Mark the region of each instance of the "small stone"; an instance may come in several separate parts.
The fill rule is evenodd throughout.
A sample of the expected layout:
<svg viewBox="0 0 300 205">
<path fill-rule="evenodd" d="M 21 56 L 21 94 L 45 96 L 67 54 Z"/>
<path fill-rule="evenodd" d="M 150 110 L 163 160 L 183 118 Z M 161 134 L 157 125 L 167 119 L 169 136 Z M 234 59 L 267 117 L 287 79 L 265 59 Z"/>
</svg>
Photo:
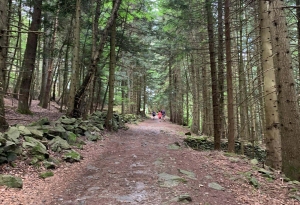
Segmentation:
<svg viewBox="0 0 300 205">
<path fill-rule="evenodd" d="M 222 191 L 226 189 L 217 183 L 213 182 L 214 183 L 209 183 L 208 186 L 213 189 Z"/>
<path fill-rule="evenodd" d="M 182 194 L 184 195 L 180 195 L 178 198 L 178 202 L 181 202 L 186 201 L 191 202 L 192 200 L 192 198 L 187 194 Z"/>
</svg>

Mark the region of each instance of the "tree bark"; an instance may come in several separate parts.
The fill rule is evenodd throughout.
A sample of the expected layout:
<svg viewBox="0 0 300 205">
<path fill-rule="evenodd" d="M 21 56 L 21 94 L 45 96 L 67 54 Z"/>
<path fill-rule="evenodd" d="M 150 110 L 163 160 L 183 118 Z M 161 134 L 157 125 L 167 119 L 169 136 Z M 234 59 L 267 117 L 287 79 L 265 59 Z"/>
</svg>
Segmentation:
<svg viewBox="0 0 300 205">
<path fill-rule="evenodd" d="M 296 0 L 296 2 L 295 2 L 298 7 L 296 9 L 296 16 L 298 21 L 297 22 L 297 30 L 298 46 L 298 79 L 300 75 L 300 51 L 299 53 L 300 49 L 300 9 L 299 4 L 300 6 L 300 0 Z"/>
<path fill-rule="evenodd" d="M 280 130 L 282 145 L 282 168 L 285 175 L 290 178 L 296 180 L 300 180 L 300 163 L 299 159 L 300 153 L 300 143 L 299 139 L 300 133 L 300 117 L 296 91 L 295 87 L 296 85 L 293 74 L 291 54 L 286 20 L 283 6 L 283 1 L 279 0 L 271 0 L 271 9 L 269 13 L 271 22 L 270 23 L 273 54 L 273 55 L 278 97 L 278 106 L 280 125 Z"/>
<path fill-rule="evenodd" d="M 49 51 L 50 53 L 50 58 L 48 63 L 47 78 L 44 92 L 43 97 L 41 100 L 41 103 L 42 107 L 46 109 L 50 100 L 51 85 L 52 85 L 54 65 L 54 52 L 56 39 L 58 23 L 58 18 L 59 8 L 58 10 L 55 19 L 53 23 L 53 31 L 51 40 L 50 45 L 51 47 Z"/>
<path fill-rule="evenodd" d="M 195 65 L 195 61 L 193 53 L 191 53 L 190 60 L 190 64 L 189 68 L 190 72 L 190 80 L 191 84 L 192 100 L 193 103 L 192 108 L 192 119 L 191 132 L 198 134 L 198 133 L 200 129 L 200 125 L 199 108 L 199 93 L 197 87 L 197 75 Z"/>
<path fill-rule="evenodd" d="M 18 48 L 19 49 L 15 49 L 14 56 L 19 54 L 19 57 L 17 61 L 17 66 L 21 67 L 20 68 L 18 75 L 16 78 L 14 86 L 13 95 L 14 98 L 17 99 L 19 98 L 19 91 L 21 80 L 21 76 L 22 70 L 20 57 L 21 49 L 21 45 L 22 37 L 21 39 L 22 33 L 21 34 L 22 26 L 22 17 L 21 13 L 22 9 L 22 0 L 19 0 L 18 9 L 18 33 L 17 37 L 16 48 Z M 11 63 L 11 67 L 13 64 L 14 63 Z M 12 62 L 14 59 L 14 57 L 13 57 Z"/>
<path fill-rule="evenodd" d="M 94 55 L 97 51 L 98 33 L 98 28 L 100 13 L 100 6 L 101 0 L 97 0 L 96 2 L 95 15 L 93 19 L 92 39 L 92 55 Z M 95 73 L 92 77 L 92 86 L 90 95 L 90 113 L 94 112 L 94 102 L 95 88 L 97 80 L 96 73 L 97 75 L 97 67 Z"/>
<path fill-rule="evenodd" d="M 201 125 L 201 132 L 204 136 L 205 135 L 209 136 L 210 131 L 209 120 L 209 107 L 210 101 L 208 95 L 208 89 L 209 89 L 207 85 L 208 80 L 207 71 L 207 66 L 204 65 L 201 72 L 202 80 L 202 108 Z M 202 58 L 202 62 L 204 61 Z"/>
<path fill-rule="evenodd" d="M 5 118 L 4 99 L 4 92 L 5 86 L 4 79 L 4 75 L 6 67 L 7 54 L 6 49 L 1 49 L 0 56 L 0 131 L 3 131 L 8 128 L 8 125 Z M 7 0 L 2 0 L 4 1 L 0 1 L 0 10 L 1 14 L 0 29 L 0 47 L 3 48 L 7 48 L 7 42 L 6 38 L 8 38 L 7 33 L 7 24 L 8 4 Z"/>
<path fill-rule="evenodd" d="M 173 120 L 173 109 L 172 94 L 172 88 L 173 90 L 172 85 L 173 87 L 172 83 L 173 85 L 172 80 L 172 64 L 171 60 L 172 60 L 171 54 L 171 50 L 169 53 L 168 66 L 169 87 L 169 106 L 170 112 L 169 110 L 170 116 L 169 115 L 171 123 Z"/>
<path fill-rule="evenodd" d="M 106 127 L 110 132 L 113 128 L 113 116 L 114 96 L 114 91 L 115 77 L 116 57 L 116 49 L 115 51 L 116 43 L 116 25 L 117 13 L 113 14 L 115 15 L 111 28 L 110 43 L 110 55 L 109 74 L 109 83 L 108 81 L 109 89 L 108 104 L 108 108 L 105 125 L 106 125 Z M 116 0 L 112 0 L 114 6 L 116 2 Z"/>
<path fill-rule="evenodd" d="M 232 75 L 231 64 L 231 51 L 230 22 L 230 18 L 229 14 L 230 10 L 229 5 L 230 7 L 230 0 L 225 0 L 225 34 L 226 54 L 226 60 L 227 80 L 227 85 L 228 105 L 227 109 L 228 113 L 228 152 L 234 152 L 234 147 L 235 143 L 234 136 L 234 116 L 233 95 Z"/>
<path fill-rule="evenodd" d="M 42 106 L 44 99 L 47 81 L 48 70 L 47 69 L 49 65 L 50 60 L 48 60 L 52 57 L 50 56 L 51 36 L 51 29 L 52 27 L 49 21 L 49 17 L 46 12 L 45 12 L 43 16 L 44 22 L 44 27 L 43 46 L 43 50 L 42 55 L 43 59 L 42 68 L 42 72 L 41 85 L 39 98 L 40 102 L 39 105 Z"/>
<path fill-rule="evenodd" d="M 74 39 L 73 57 L 72 60 L 72 69 L 69 94 L 68 100 L 68 104 L 67 115 L 70 116 L 71 116 L 74 109 L 74 105 L 76 90 L 78 87 L 76 88 L 77 84 L 78 86 L 79 78 L 79 57 L 80 37 L 80 25 L 81 5 L 81 0 L 76 0 L 76 15 L 75 20 Z M 77 108 L 80 109 L 80 108 L 81 107 Z"/>
<path fill-rule="evenodd" d="M 219 103 L 219 109 L 220 115 L 219 113 L 220 123 L 220 135 L 222 136 L 226 134 L 223 134 L 225 130 L 225 126 L 224 119 L 225 119 L 224 114 L 224 66 L 224 45 L 223 18 L 223 0 L 218 0 L 218 89 L 219 95 L 218 93 Z"/>
<path fill-rule="evenodd" d="M 218 92 L 218 85 L 216 67 L 215 56 L 214 45 L 215 41 L 214 39 L 213 20 L 213 16 L 211 2 L 208 0 L 206 0 L 207 21 L 207 25 L 209 42 L 210 65 L 211 71 L 212 94 L 213 104 L 213 111 L 214 137 L 214 148 L 215 150 L 219 150 L 221 149 L 220 126 L 219 119 L 219 115 Z"/>
<path fill-rule="evenodd" d="M 35 1 L 34 2 L 34 8 L 32 16 L 32 21 L 29 30 L 24 57 L 22 65 L 23 69 L 22 78 L 20 89 L 20 93 L 18 105 L 18 112 L 22 113 L 23 114 L 31 114 L 31 111 L 29 109 L 29 99 L 30 89 L 32 78 L 33 73 L 35 65 L 37 47 L 38 39 L 38 32 L 40 28 L 41 20 L 41 14 L 42 0 L 37 0 Z"/>
<path fill-rule="evenodd" d="M 142 114 L 145 118 L 146 116 L 146 112 L 147 96 L 147 73 L 144 69 L 143 80 L 143 112 Z"/>
<path fill-rule="evenodd" d="M 7 28 L 7 36 L 5 37 L 6 43 L 6 48 L 1 48 L 5 50 L 6 54 L 7 57 L 8 53 L 8 48 L 10 47 L 10 43 L 9 36 L 11 35 L 9 31 L 11 30 L 10 23 L 11 25 L 12 13 L 12 0 L 8 0 L 8 7 L 7 20 L 6 18 L 7 24 L 6 22 Z M 10 78 L 10 76 L 12 65 L 8 71 L 7 68 L 8 67 L 6 64 L 6 69 L 5 69 L 3 74 L 4 78 L 4 93 L 8 93 L 7 92 L 9 86 Z"/>
</svg>

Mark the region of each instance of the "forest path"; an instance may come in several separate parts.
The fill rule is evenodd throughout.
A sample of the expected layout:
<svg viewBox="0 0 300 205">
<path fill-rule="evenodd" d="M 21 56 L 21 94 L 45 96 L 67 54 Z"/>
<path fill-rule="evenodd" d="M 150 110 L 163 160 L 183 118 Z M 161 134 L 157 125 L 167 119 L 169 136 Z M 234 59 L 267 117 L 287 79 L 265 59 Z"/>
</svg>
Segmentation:
<svg viewBox="0 0 300 205">
<path fill-rule="evenodd" d="M 23 188 L 19 190 L 0 187 L 0 204 L 7 205 L 119 205 L 127 204 L 136 205 L 142 204 L 149 205 L 173 205 L 182 204 L 181 200 L 193 205 L 242 205 L 246 204 L 257 205 L 292 205 L 300 204 L 292 195 L 299 192 L 290 184 L 283 183 L 279 175 L 273 180 L 269 180 L 256 171 L 260 168 L 251 164 L 249 159 L 239 156 L 225 156 L 223 152 L 211 151 L 195 151 L 183 145 L 184 133 L 189 132 L 187 128 L 164 121 L 148 119 L 136 125 L 130 124 L 129 129 L 106 134 L 103 139 L 96 142 L 89 142 L 85 145 L 83 150 L 78 150 L 84 159 L 77 163 L 63 163 L 54 171 L 54 176 L 43 180 L 38 177 L 39 171 L 29 166 L 20 167 L 16 169 L 23 179 Z M 259 183 L 258 189 L 249 184 L 249 176 L 254 177 Z M 10 173 L 11 167 L 4 166 Z"/>
<path fill-rule="evenodd" d="M 126 131 L 119 131 L 106 138 L 102 143 L 103 150 L 99 150 L 94 159 L 85 164 L 83 168 L 73 176 L 73 181 L 68 181 L 60 194 L 55 196 L 49 201 L 44 201 L 45 204 L 79 204 L 91 205 L 144 204 L 154 205 L 169 204 L 179 204 L 179 200 L 192 198 L 190 204 L 237 204 L 233 195 L 227 191 L 219 191 L 207 187 L 207 183 L 214 180 L 220 181 L 220 178 L 216 179 L 211 174 L 217 171 L 213 166 L 206 158 L 202 158 L 194 151 L 183 146 L 179 148 L 173 144 L 182 144 L 183 133 L 186 131 L 183 127 L 156 119 L 154 120 L 150 119 L 136 125 L 130 125 L 130 129 Z M 189 176 L 179 172 L 180 169 L 194 173 L 195 177 Z M 174 181 L 169 181 L 164 177 L 175 177 Z M 183 199 L 179 199 L 180 195 Z"/>
</svg>

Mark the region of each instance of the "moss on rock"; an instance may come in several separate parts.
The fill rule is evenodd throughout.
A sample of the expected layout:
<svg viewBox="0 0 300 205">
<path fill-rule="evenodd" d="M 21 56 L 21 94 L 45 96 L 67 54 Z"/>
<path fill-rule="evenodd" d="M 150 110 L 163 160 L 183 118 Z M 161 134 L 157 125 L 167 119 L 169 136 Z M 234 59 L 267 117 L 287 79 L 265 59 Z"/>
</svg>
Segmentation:
<svg viewBox="0 0 300 205">
<path fill-rule="evenodd" d="M 19 177 L 15 177 L 11 175 L 0 175 L 0 185 L 5 186 L 12 188 L 21 188 L 23 187 L 23 183 L 21 178 Z"/>
<path fill-rule="evenodd" d="M 81 156 L 79 153 L 73 150 L 71 150 L 69 151 L 63 155 L 63 159 L 66 161 L 71 163 L 80 161 L 82 157 Z"/>
<path fill-rule="evenodd" d="M 39 177 L 44 179 L 50 177 L 54 176 L 54 173 L 50 171 L 45 172 L 41 173 L 40 173 Z"/>
</svg>

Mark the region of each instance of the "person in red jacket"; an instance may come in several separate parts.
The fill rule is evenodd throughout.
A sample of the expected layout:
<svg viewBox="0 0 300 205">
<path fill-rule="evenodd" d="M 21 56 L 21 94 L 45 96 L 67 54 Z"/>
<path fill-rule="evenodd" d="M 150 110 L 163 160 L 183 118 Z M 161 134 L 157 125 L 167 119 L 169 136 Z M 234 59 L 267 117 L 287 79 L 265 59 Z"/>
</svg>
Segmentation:
<svg viewBox="0 0 300 205">
<path fill-rule="evenodd" d="M 158 113 L 158 118 L 161 119 L 162 117 L 162 112 L 160 110 Z"/>
</svg>

